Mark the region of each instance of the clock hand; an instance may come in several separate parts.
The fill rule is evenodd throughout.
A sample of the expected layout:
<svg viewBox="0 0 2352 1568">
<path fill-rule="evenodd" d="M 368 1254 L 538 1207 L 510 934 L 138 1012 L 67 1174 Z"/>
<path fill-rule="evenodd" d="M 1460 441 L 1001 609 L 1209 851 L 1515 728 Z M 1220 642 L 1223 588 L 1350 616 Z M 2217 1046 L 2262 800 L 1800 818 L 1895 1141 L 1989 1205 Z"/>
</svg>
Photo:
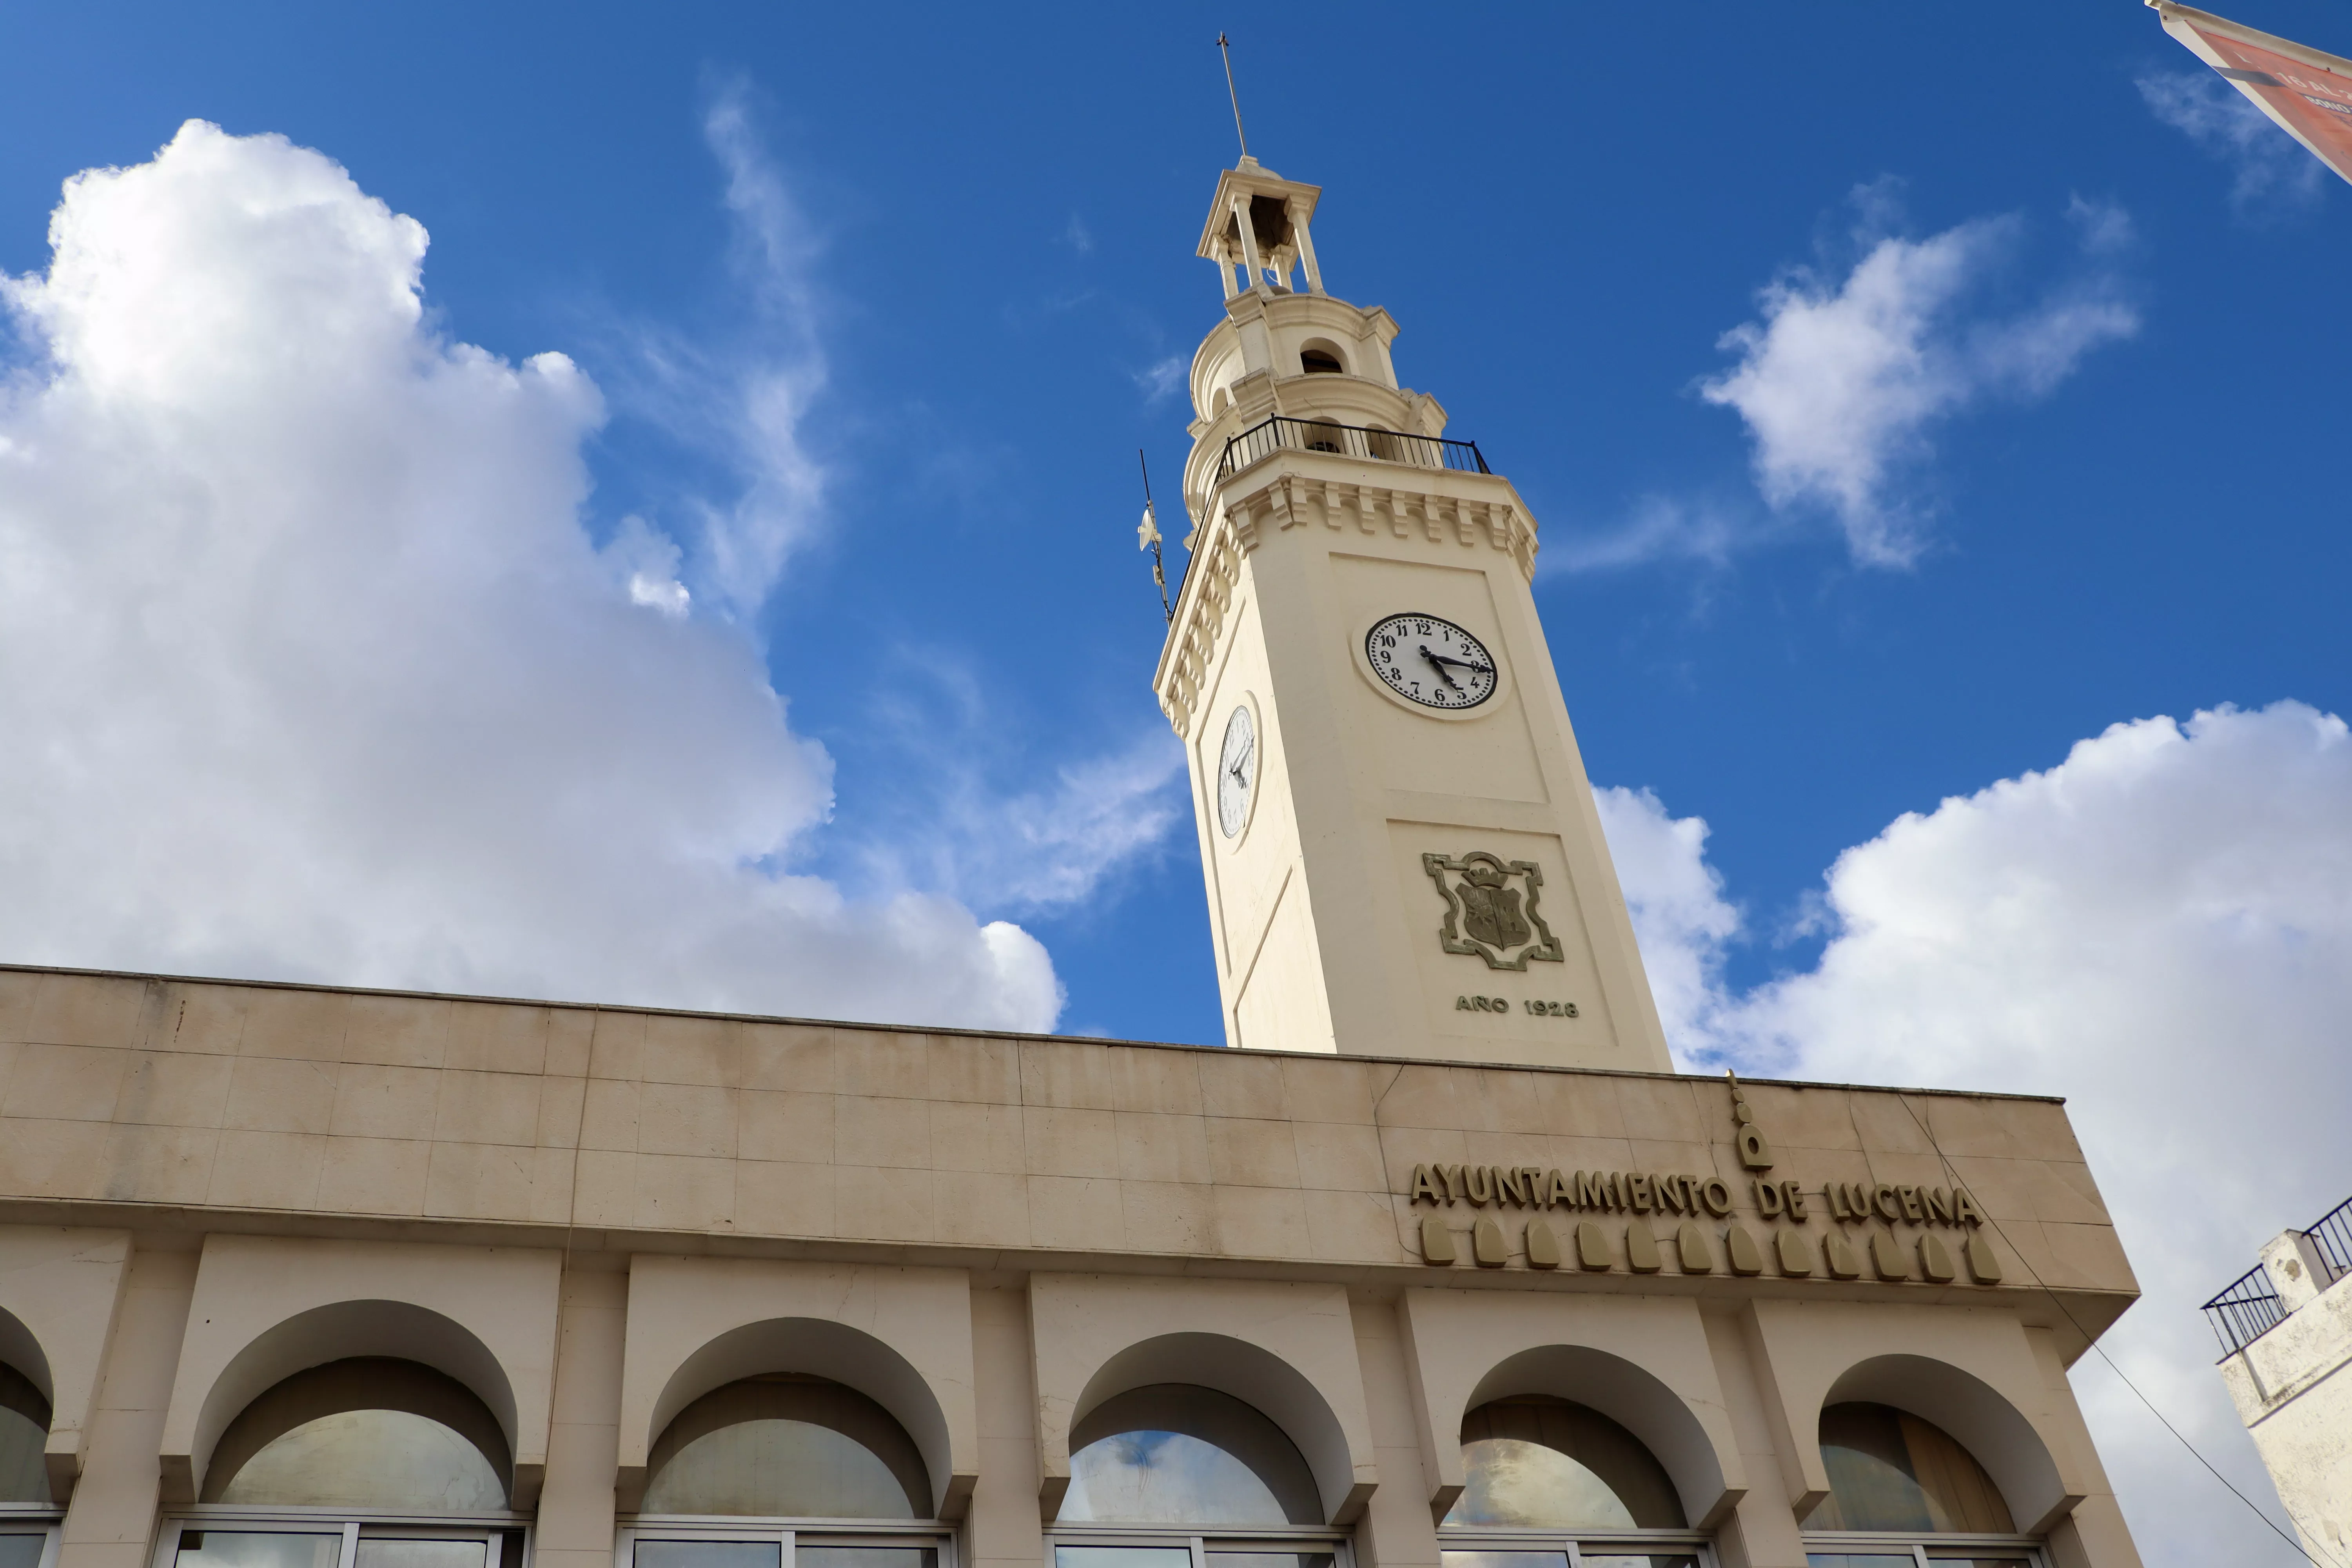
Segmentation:
<svg viewBox="0 0 2352 1568">
<path fill-rule="evenodd" d="M 1429 652 L 1424 647 L 1423 652 L 1433 661 L 1472 670 L 1477 673 L 1489 675 L 1493 673 L 1491 667 Z"/>
<path fill-rule="evenodd" d="M 1419 650 L 1425 660 L 1429 662 L 1439 677 L 1450 688 L 1457 691 L 1463 689 L 1444 668 L 1444 663 L 1453 661 L 1443 660 L 1440 656 L 1434 654 L 1423 644 Z"/>
</svg>

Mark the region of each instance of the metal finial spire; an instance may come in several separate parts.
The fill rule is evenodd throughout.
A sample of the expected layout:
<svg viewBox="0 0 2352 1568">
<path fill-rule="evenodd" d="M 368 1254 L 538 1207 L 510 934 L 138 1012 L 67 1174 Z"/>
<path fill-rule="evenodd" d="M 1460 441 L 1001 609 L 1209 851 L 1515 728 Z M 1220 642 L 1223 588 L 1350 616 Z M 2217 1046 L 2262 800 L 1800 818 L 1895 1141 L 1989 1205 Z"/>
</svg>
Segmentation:
<svg viewBox="0 0 2352 1568">
<path fill-rule="evenodd" d="M 1236 126 L 1243 158 L 1246 160 L 1250 158 L 1231 66 L 1229 39 L 1222 30 L 1216 42 L 1223 57 Z"/>
</svg>

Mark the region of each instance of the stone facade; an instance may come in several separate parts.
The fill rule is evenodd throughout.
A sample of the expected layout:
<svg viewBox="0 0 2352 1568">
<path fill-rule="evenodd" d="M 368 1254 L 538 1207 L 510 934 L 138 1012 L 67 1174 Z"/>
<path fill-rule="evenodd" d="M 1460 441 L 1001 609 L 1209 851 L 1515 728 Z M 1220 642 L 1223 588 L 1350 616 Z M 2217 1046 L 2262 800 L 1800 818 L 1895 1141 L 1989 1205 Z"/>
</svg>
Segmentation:
<svg viewBox="0 0 2352 1568">
<path fill-rule="evenodd" d="M 1596 1402 L 1653 1447 L 1722 1564 L 1800 1568 L 1799 1519 L 1828 1490 L 1812 1431 L 1825 1400 L 1880 1396 L 1915 1407 L 1970 1446 L 2058 1563 L 2137 1562 L 2063 1370 L 2134 1298 L 2135 1285 L 2060 1104 L 2046 1100 L 1757 1082 L 1738 1086 L 1777 1162 L 1764 1177 L 1743 1162 L 1730 1085 L 1664 1075 L 1277 1054 L 8 968 L 0 985 L 0 1354 L 44 1384 L 65 1568 L 149 1568 L 163 1524 L 201 1490 L 211 1446 L 247 1399 L 289 1372 L 343 1355 L 402 1355 L 473 1387 L 509 1431 L 516 1506 L 536 1560 L 608 1568 L 656 1436 L 684 1402 L 745 1369 L 822 1371 L 881 1402 L 925 1450 L 940 1518 L 964 1563 L 1039 1568 L 1076 1416 L 1120 1387 L 1181 1372 L 1268 1410 L 1308 1458 L 1332 1524 L 1364 1565 L 1437 1567 L 1433 1517 L 1459 1489 L 1461 1415 L 1502 1368 Z M 1715 1178 L 1728 1211 L 1592 1205 L 1413 1194 L 1415 1168 L 1465 1187 L 1473 1169 Z M 1535 1268 L 1526 1235 L 1598 1226 L 1607 1258 Z M 1965 1189 L 1983 1224 L 1941 1224 L 1924 1194 Z M 1676 1246 L 1686 1224 L 1704 1237 L 1707 1272 L 1685 1273 Z M 1846 1280 L 1825 1266 L 1833 1234 L 1865 1265 Z M 1925 1279 L 1925 1241 L 1940 1235 L 1954 1279 Z M 1430 1218 L 1457 1247 L 1450 1266 L 1424 1260 Z M 1734 1229 L 1761 1244 L 1754 1272 L 1732 1270 Z M 2000 1282 L 1974 1282 L 1968 1237 L 1981 1237 Z M 1481 1221 L 1503 1237 L 1499 1262 L 1476 1260 Z M 1831 1188 L 1862 1201 L 1869 1218 L 1835 1218 Z M 1902 1278 L 1868 1267 L 1880 1235 Z M 1636 1229 L 1659 1249 L 1642 1273 Z"/>
</svg>

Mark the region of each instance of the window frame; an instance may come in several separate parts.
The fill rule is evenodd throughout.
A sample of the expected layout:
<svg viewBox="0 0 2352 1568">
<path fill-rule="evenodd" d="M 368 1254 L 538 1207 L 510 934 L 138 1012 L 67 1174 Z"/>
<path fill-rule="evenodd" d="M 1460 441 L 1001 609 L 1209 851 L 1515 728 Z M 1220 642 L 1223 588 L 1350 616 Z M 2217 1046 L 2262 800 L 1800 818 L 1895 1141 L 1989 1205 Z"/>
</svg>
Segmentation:
<svg viewBox="0 0 2352 1568">
<path fill-rule="evenodd" d="M 791 1516 L 656 1514 L 625 1514 L 615 1519 L 614 1547 L 614 1568 L 633 1568 L 635 1544 L 643 1536 L 665 1540 L 780 1542 L 780 1568 L 793 1568 L 795 1549 L 804 1536 L 811 1544 L 929 1548 L 936 1551 L 938 1568 L 957 1568 L 956 1526 L 944 1521 L 867 1520 Z"/>
<path fill-rule="evenodd" d="M 1061 1546 L 1091 1547 L 1189 1548 L 1192 1568 L 1208 1568 L 1208 1554 L 1226 1551 L 1290 1552 L 1329 1551 L 1336 1568 L 1354 1568 L 1349 1530 L 1326 1525 L 1268 1525 L 1210 1528 L 1191 1524 L 1122 1523 L 1116 1521 L 1050 1522 L 1043 1531 L 1042 1568 L 1057 1568 L 1056 1548 Z"/>
<path fill-rule="evenodd" d="M 342 1535 L 336 1568 L 353 1568 L 358 1542 L 365 1536 L 392 1534 L 400 1539 L 483 1540 L 486 1545 L 485 1568 L 503 1568 L 504 1536 L 519 1530 L 522 1536 L 520 1560 L 512 1568 L 531 1568 L 535 1549 L 534 1515 L 519 1512 L 421 1513 L 412 1510 L 231 1504 L 194 1504 L 164 1510 L 151 1553 L 151 1568 L 174 1568 L 181 1534 L 186 1531 L 233 1532 Z M 47 1559 L 41 1568 L 55 1568 Z"/>
<path fill-rule="evenodd" d="M 46 1536 L 37 1568 L 56 1568 L 61 1545 L 61 1527 L 64 1509 L 53 1503 L 0 1503 L 0 1533 L 30 1535 L 38 1531 Z"/>
<path fill-rule="evenodd" d="M 1569 1568 L 1581 1568 L 1586 1550 L 1598 1554 L 1628 1554 L 1641 1552 L 1687 1552 L 1696 1558 L 1702 1568 L 1720 1568 L 1710 1532 L 1693 1529 L 1619 1531 L 1473 1526 L 1441 1526 L 1437 1531 L 1440 1552 L 1457 1551 L 1562 1552 Z"/>
<path fill-rule="evenodd" d="M 1802 1550 L 1808 1552 L 1892 1555 L 1908 1552 L 1919 1568 L 1965 1562 L 1975 1552 L 2008 1553 L 2022 1557 L 2033 1568 L 2052 1568 L 2046 1547 L 2039 1538 L 2015 1534 L 1854 1531 L 1818 1532 L 1801 1532 Z"/>
</svg>

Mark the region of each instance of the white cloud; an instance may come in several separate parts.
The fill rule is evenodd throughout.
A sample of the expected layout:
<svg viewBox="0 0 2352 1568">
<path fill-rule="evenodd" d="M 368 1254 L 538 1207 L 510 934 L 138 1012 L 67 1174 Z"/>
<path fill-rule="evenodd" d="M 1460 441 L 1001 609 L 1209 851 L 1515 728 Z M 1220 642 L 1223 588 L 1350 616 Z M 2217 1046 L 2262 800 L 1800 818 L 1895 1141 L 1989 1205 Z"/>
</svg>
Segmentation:
<svg viewBox="0 0 2352 1568">
<path fill-rule="evenodd" d="M 1716 567 L 1727 566 L 1734 554 L 1764 542 L 1780 531 L 1772 519 L 1755 517 L 1752 502 L 1745 510 L 1709 500 L 1654 494 L 1639 498 L 1622 518 L 1600 527 L 1580 530 L 1559 529 L 1542 545 L 1537 560 L 1538 572 L 1577 574 L 1622 569 L 1659 561 L 1688 562 Z"/>
<path fill-rule="evenodd" d="M 2208 69 L 2156 72 L 2137 79 L 2136 85 L 2150 112 L 2160 121 L 2188 136 L 2199 148 L 2229 166 L 2232 174 L 2231 198 L 2233 209 L 2246 217 L 2305 207 L 2316 199 L 2325 182 L 2324 165 L 2225 80 Z"/>
<path fill-rule="evenodd" d="M 747 621 L 765 601 L 792 557 L 822 526 L 828 473 L 806 440 L 804 418 L 826 384 L 828 369 L 817 330 L 821 309 L 813 270 L 820 248 L 814 232 L 753 128 L 748 86 L 737 79 L 719 88 L 703 119 L 704 138 L 725 175 L 722 199 L 732 224 L 731 272 L 750 310 L 716 345 L 644 321 L 626 326 L 606 362 L 615 401 L 633 418 L 646 421 L 728 476 L 732 494 L 676 493 L 657 518 L 636 520 L 644 533 L 677 542 L 667 580 L 647 574 L 647 603 L 688 594 L 726 616 Z"/>
<path fill-rule="evenodd" d="M 2220 710 L 2118 725 L 2075 746 L 2063 763 L 1906 816 L 1839 858 L 1825 880 L 1832 937 L 1817 965 L 1738 995 L 1717 978 L 1738 921 L 1703 864 L 1704 823 L 1672 820 L 1653 796 L 1603 791 L 1603 813 L 1671 1036 L 1684 1061 L 1825 1079 L 2063 1094 L 2145 1292 L 2104 1343 L 2125 1371 L 2249 1496 L 2270 1498 L 2268 1483 L 2222 1389 L 2198 1304 L 2252 1265 L 2260 1243 L 2352 1195 L 2340 1121 L 2352 1098 L 2352 1058 L 2341 1047 L 2343 1020 L 2352 1014 L 2352 739 L 2341 720 L 2285 701 L 2258 711 Z M 2152 1564 L 2300 1561 L 2206 1475 L 2094 1357 L 2076 1366 L 2076 1383 L 2143 1552 Z"/>
<path fill-rule="evenodd" d="M 1726 947 L 1742 927 L 1739 911 L 1724 898 L 1722 879 L 1703 857 L 1708 826 L 1699 817 L 1673 818 L 1652 791 L 1601 786 L 1594 792 L 1605 835 L 1626 899 L 1637 942 L 1668 1038 L 1679 1045 L 1700 1037 L 1723 1005 L 1721 977 Z"/>
<path fill-rule="evenodd" d="M 1176 354 L 1159 360 L 1142 371 L 1134 374 L 1134 381 L 1144 393 L 1147 404 L 1159 404 L 1187 391 L 1191 361 L 1189 355 Z"/>
<path fill-rule="evenodd" d="M 1932 426 L 1972 405 L 1998 397 L 2030 399 L 2046 395 L 2092 348 L 2134 334 L 2139 322 L 2114 274 L 2100 263 L 2023 311 L 2001 317 L 1972 311 L 1969 306 L 2018 248 L 2023 226 L 2013 216 L 1973 220 L 1920 241 L 1876 234 L 1893 200 L 1888 183 L 1857 190 L 1869 249 L 1843 278 L 1833 281 L 1810 268 L 1792 268 L 1760 292 L 1763 318 L 1727 331 L 1719 346 L 1740 356 L 1738 364 L 1699 385 L 1706 401 L 1737 409 L 1750 431 L 1758 485 L 1774 508 L 1820 503 L 1836 514 L 1857 562 L 1900 568 L 1914 562 L 1927 542 L 1923 516 L 1896 492 L 1903 472 L 1929 455 Z M 2110 251 L 2129 228 L 2119 209 L 2078 204 L 2074 215 L 2087 255 Z"/>
<path fill-rule="evenodd" d="M 1154 729 L 1124 750 L 1057 769 L 1050 786 L 1006 795 L 991 792 L 976 777 L 957 777 L 928 805 L 929 826 L 877 848 L 876 857 L 922 873 L 919 885 L 936 887 L 982 907 L 1016 912 L 1066 909 L 1091 898 L 1106 881 L 1160 850 L 1190 816 L 1190 798 L 1181 791 L 1182 748 L 1165 729 Z"/>
<path fill-rule="evenodd" d="M 901 650 L 889 693 L 870 710 L 865 730 L 884 771 L 923 781 L 919 791 L 902 791 L 889 801 L 864 801 L 867 819 L 845 851 L 863 887 L 934 889 L 984 910 L 1012 914 L 1058 911 L 1087 901 L 1134 867 L 1159 855 L 1191 816 L 1181 744 L 1164 725 L 1154 723 L 1112 738 L 1100 754 L 1053 767 L 1051 778 L 1036 781 L 1034 755 L 1007 739 L 1002 716 L 992 711 L 981 679 L 946 647 Z"/>
<path fill-rule="evenodd" d="M 364 195 L 334 163 L 274 136 L 236 138 L 193 121 L 150 163 L 78 175 L 53 217 L 49 271 L 6 281 L 5 300 L 29 355 L 0 390 L 0 951 L 20 960 L 1039 1028 L 1059 1006 L 1050 960 L 1032 938 L 941 897 L 909 894 L 861 904 L 784 864 L 831 808 L 831 759 L 793 732 L 745 633 L 684 607 L 675 555 L 651 528 L 627 529 L 600 555 L 583 527 L 583 443 L 604 417 L 598 389 L 560 353 L 512 364 L 433 331 L 418 302 L 425 231 Z M 741 607 L 763 591 L 815 491 L 790 437 L 805 381 L 751 397 L 786 447 L 768 494 L 713 532 L 709 576 Z M 719 113 L 712 124 L 750 244 L 772 262 L 793 243 L 779 205 Z M 789 315 L 793 268 L 766 268 Z"/>
</svg>

